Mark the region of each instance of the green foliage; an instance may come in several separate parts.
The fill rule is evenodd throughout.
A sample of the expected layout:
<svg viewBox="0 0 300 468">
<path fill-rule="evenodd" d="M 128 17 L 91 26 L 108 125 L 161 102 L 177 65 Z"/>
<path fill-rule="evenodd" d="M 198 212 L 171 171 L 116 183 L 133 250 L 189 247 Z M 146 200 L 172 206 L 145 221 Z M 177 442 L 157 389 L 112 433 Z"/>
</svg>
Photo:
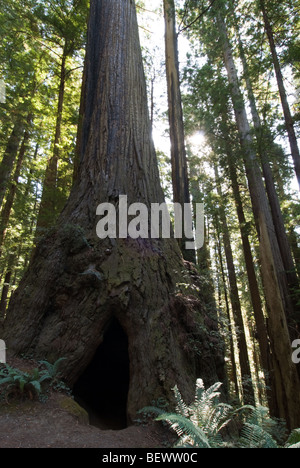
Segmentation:
<svg viewBox="0 0 300 468">
<path fill-rule="evenodd" d="M 180 438 L 174 447 L 215 448 L 281 448 L 280 441 L 284 435 L 282 421 L 277 421 L 269 417 L 267 408 L 248 405 L 235 409 L 230 405 L 219 402 L 221 383 L 216 383 L 206 390 L 202 380 L 198 379 L 196 383 L 196 390 L 194 402 L 189 406 L 185 403 L 177 386 L 173 388 L 176 404 L 176 413 L 166 413 L 163 409 L 156 407 L 146 407 L 139 413 L 155 415 L 157 421 L 165 421 Z M 285 445 L 286 448 L 300 448 L 300 428 L 293 431 Z"/>
<path fill-rule="evenodd" d="M 52 364 L 47 361 L 40 361 L 40 364 L 44 365 L 47 368 L 43 372 L 47 379 L 49 379 L 53 382 L 57 380 L 60 375 L 59 370 L 60 363 L 66 360 L 66 358 L 62 357 L 63 358 L 59 358 L 54 364 Z"/>
<path fill-rule="evenodd" d="M 175 445 L 179 447 L 215 448 L 222 446 L 223 442 L 220 433 L 230 420 L 229 415 L 234 409 L 229 405 L 219 402 L 220 392 L 217 392 L 221 386 L 220 382 L 205 390 L 202 379 L 198 379 L 196 383 L 195 401 L 189 406 L 185 403 L 177 386 L 173 388 L 176 404 L 176 413 L 166 413 L 157 408 L 146 408 L 141 411 L 153 412 L 157 416 L 156 421 L 166 421 L 177 434 L 179 438 L 179 442 Z"/>
<path fill-rule="evenodd" d="M 293 430 L 288 439 L 286 445 L 287 448 L 300 448 L 300 429 L 296 429 L 294 430 Z"/>
<path fill-rule="evenodd" d="M 62 388 L 62 386 L 58 379 L 59 375 L 59 365 L 66 358 L 59 358 L 53 365 L 46 361 L 39 362 L 47 368 L 45 369 L 40 369 L 36 368 L 29 372 L 23 371 L 5 364 L 0 370 L 0 386 L 4 386 L 4 392 L 6 399 L 13 397 L 27 398 L 32 399 L 39 397 L 44 391 L 42 384 L 48 380 L 47 388 L 51 387 L 54 388 Z M 63 389 L 67 389 L 64 385 Z"/>
<path fill-rule="evenodd" d="M 32 399 L 37 396 L 39 396 L 42 391 L 42 387 L 41 385 L 48 377 L 42 371 L 42 373 L 37 369 L 35 369 L 31 372 L 25 372 L 18 369 L 13 368 L 5 364 L 5 368 L 0 370 L 0 385 L 6 385 L 6 391 L 5 389 L 6 396 L 14 395 L 15 396 L 28 397 Z"/>
</svg>

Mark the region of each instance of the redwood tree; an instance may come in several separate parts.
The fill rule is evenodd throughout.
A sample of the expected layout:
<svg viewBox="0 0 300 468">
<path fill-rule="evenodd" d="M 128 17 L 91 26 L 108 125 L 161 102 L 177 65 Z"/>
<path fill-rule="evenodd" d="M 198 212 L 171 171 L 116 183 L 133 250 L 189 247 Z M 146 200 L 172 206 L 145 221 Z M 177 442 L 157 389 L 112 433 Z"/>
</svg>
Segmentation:
<svg viewBox="0 0 300 468">
<path fill-rule="evenodd" d="M 55 226 L 38 245 L 26 274 L 11 300 L 4 326 L 4 338 L 10 351 L 16 353 L 29 352 L 52 361 L 61 356 L 66 358 L 61 367 L 65 381 L 73 385 L 91 361 L 103 339 L 107 327 L 113 318 L 118 321 L 127 336 L 130 372 L 127 413 L 130 422 L 137 410 L 161 396 L 169 399 L 173 396 L 172 388 L 176 383 L 186 397 L 193 396 L 195 379 L 199 375 L 208 383 L 222 379 L 223 365 L 222 346 L 217 334 L 217 325 L 214 315 L 209 315 L 201 297 L 201 285 L 195 272 L 187 269 L 175 239 L 99 239 L 96 234 L 96 209 L 101 202 L 110 202 L 119 210 L 119 195 L 127 195 L 129 204 L 142 201 L 150 209 L 150 203 L 162 203 L 164 199 L 160 183 L 148 112 L 145 84 L 134 1 L 130 0 L 91 0 L 84 86 L 84 105 L 78 174 L 70 197 Z M 200 294 L 187 296 L 186 290 L 192 281 L 197 283 Z M 179 290 L 181 283 L 185 283 L 184 292 Z"/>
<path fill-rule="evenodd" d="M 187 157 L 185 145 L 185 138 L 183 116 L 181 96 L 179 67 L 178 46 L 178 42 L 176 30 L 176 24 L 175 5 L 174 0 L 164 0 L 165 38 L 166 71 L 168 95 L 168 106 L 170 133 L 171 149 L 172 181 L 174 203 L 179 203 L 182 207 L 186 204 L 190 203 L 190 196 L 188 172 Z M 186 239 L 183 237 L 179 242 L 181 250 L 185 259 L 195 263 L 195 250 L 186 250 L 185 245 Z"/>
<path fill-rule="evenodd" d="M 274 371 L 273 375 L 276 386 L 276 395 L 278 406 L 278 416 L 285 419 L 289 427 L 293 428 L 299 425 L 300 418 L 299 403 L 299 394 L 300 384 L 297 369 L 290 358 L 291 341 L 288 326 L 288 320 L 293 313 L 293 309 L 290 298 L 287 281 L 285 276 L 283 264 L 267 197 L 260 168 L 257 159 L 245 106 L 239 84 L 237 69 L 234 61 L 225 21 L 219 9 L 216 15 L 216 23 L 219 30 L 224 59 L 224 64 L 226 68 L 229 82 L 231 86 L 231 94 L 241 146 L 252 204 L 253 213 L 256 223 L 259 239 L 261 268 L 268 313 L 268 326 L 273 358 Z"/>
</svg>

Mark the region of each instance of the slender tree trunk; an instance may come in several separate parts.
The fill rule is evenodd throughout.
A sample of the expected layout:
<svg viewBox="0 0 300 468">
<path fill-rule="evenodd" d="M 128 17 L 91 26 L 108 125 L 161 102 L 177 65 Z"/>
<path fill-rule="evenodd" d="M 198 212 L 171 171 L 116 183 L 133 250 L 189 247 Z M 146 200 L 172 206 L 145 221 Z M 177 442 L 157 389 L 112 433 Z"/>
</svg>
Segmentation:
<svg viewBox="0 0 300 468">
<path fill-rule="evenodd" d="M 256 325 L 258 339 L 260 346 L 263 368 L 267 371 L 269 368 L 269 351 L 267 333 L 263 310 L 263 307 L 255 271 L 252 252 L 248 235 L 246 231 L 246 221 L 243 207 L 241 199 L 237 177 L 236 170 L 231 161 L 229 161 L 229 166 L 230 170 L 232 187 L 239 221 L 242 242 L 246 268 L 248 279 L 251 298 Z"/>
<path fill-rule="evenodd" d="M 194 397 L 195 376 L 202 376 L 204 382 L 215 381 L 223 371 L 224 361 L 221 341 L 205 331 L 209 315 L 198 298 L 178 293 L 177 289 L 185 272 L 185 281 L 190 281 L 176 239 L 134 239 L 128 236 L 99 239 L 96 232 L 98 218 L 96 214 L 99 203 L 108 202 L 116 208 L 117 216 L 125 214 L 119 199 L 119 195 L 127 195 L 128 205 L 138 202 L 143 203 L 151 211 L 151 204 L 164 202 L 152 138 L 147 101 L 147 95 L 134 1 L 128 0 L 92 0 L 88 32 L 85 108 L 81 144 L 82 151 L 77 179 L 67 204 L 57 222 L 56 226 L 38 246 L 25 276 L 10 302 L 3 337 L 11 351 L 18 353 L 30 348 L 36 357 L 41 356 L 51 361 L 61 356 L 67 357 L 61 367 L 62 376 L 71 385 L 75 384 L 92 360 L 103 341 L 105 331 L 113 319 L 118 322 L 128 340 L 129 386 L 127 405 L 128 421 L 134 419 L 138 410 L 160 397 L 172 400 L 172 388 L 177 383 L 186 399 Z M 210 329 L 218 330 L 216 321 L 210 318 Z"/>
<path fill-rule="evenodd" d="M 85 57 L 83 73 L 82 78 L 82 83 L 80 100 L 79 117 L 78 119 L 77 134 L 75 153 L 73 175 L 73 186 L 76 182 L 79 174 L 79 168 L 81 160 L 83 153 L 82 143 L 83 137 L 83 123 L 85 116 L 85 105 L 86 85 L 87 61 L 87 57 Z"/>
<path fill-rule="evenodd" d="M 257 226 L 259 239 L 262 275 L 268 310 L 269 335 L 272 349 L 274 368 L 274 379 L 276 383 L 276 393 L 278 404 L 278 416 L 285 419 L 289 427 L 296 427 L 300 425 L 300 384 L 296 367 L 291 358 L 291 344 L 287 322 L 287 317 L 291 317 L 292 308 L 290 302 L 289 292 L 280 251 L 278 244 L 260 169 L 256 158 L 250 128 L 242 95 L 239 86 L 238 77 L 230 46 L 225 23 L 220 14 L 217 12 L 217 21 L 221 37 L 224 55 L 224 61 L 231 86 L 232 96 L 237 125 L 240 135 L 241 146 L 243 151 L 248 182 L 252 203 L 253 211 Z"/>
<path fill-rule="evenodd" d="M 295 262 L 298 274 L 300 277 L 300 249 L 299 238 L 294 228 L 293 227 L 291 229 L 290 228 L 289 237 L 292 249 L 293 255 Z"/>
<path fill-rule="evenodd" d="M 291 151 L 292 159 L 293 157 L 295 171 L 298 182 L 300 189 L 300 154 L 295 131 L 293 118 L 290 109 L 284 84 L 283 77 L 280 64 L 277 53 L 276 48 L 272 27 L 269 18 L 265 2 L 264 0 L 260 0 L 260 6 L 264 19 L 265 27 L 269 42 L 275 71 L 284 115 L 285 122 L 289 140 Z"/>
<path fill-rule="evenodd" d="M 288 284 L 290 289 L 290 294 L 294 309 L 297 310 L 297 306 L 299 299 L 297 292 L 299 289 L 299 283 L 291 250 L 285 227 L 284 221 L 270 165 L 266 147 L 263 142 L 265 136 L 268 146 L 274 146 L 274 142 L 271 135 L 264 135 L 264 133 L 257 107 L 252 84 L 249 74 L 248 66 L 241 39 L 239 36 L 239 46 L 240 56 L 242 61 L 247 90 L 256 136 L 258 148 L 258 152 L 260 156 L 266 188 L 274 225 L 284 267 L 286 272 Z M 296 325 L 290 324 L 290 332 L 292 340 L 297 338 L 296 328 L 300 329 L 300 319 L 296 313 L 292 318 Z"/>
<path fill-rule="evenodd" d="M 17 121 L 12 132 L 8 142 L 6 148 L 0 167 L 0 205 L 2 205 L 3 201 L 9 181 L 15 162 L 22 139 L 22 136 L 24 132 L 24 125 L 21 120 Z"/>
<path fill-rule="evenodd" d="M 11 253 L 8 257 L 5 276 L 4 281 L 2 288 L 2 290 L 0 302 L 0 320 L 4 320 L 5 316 L 8 303 L 8 296 L 11 285 L 11 280 L 14 266 L 16 258 L 16 254 L 15 253 Z"/>
<path fill-rule="evenodd" d="M 10 269 L 8 269 L 5 275 L 4 283 L 3 285 L 0 303 L 0 320 L 5 318 L 5 316 L 7 305 L 8 296 L 10 285 L 12 270 Z"/>
<path fill-rule="evenodd" d="M 28 130 L 25 130 L 24 137 L 21 145 L 13 179 L 12 183 L 9 190 L 6 201 L 0 216 L 0 254 L 1 256 L 2 249 L 11 212 L 15 197 L 17 188 L 19 182 L 19 178 L 27 146 L 29 139 L 29 134 Z"/>
<path fill-rule="evenodd" d="M 273 368 L 270 350 L 268 332 L 264 315 L 262 303 L 254 266 L 254 262 L 248 235 L 245 230 L 246 222 L 242 202 L 240 196 L 236 170 L 230 161 L 229 164 L 233 191 L 240 227 L 244 255 L 251 299 L 255 321 L 256 330 L 256 337 L 259 345 L 261 364 L 265 377 L 266 389 L 270 411 L 272 415 L 276 416 L 277 407 L 274 402 L 272 389 L 274 387 L 272 371 Z"/>
<path fill-rule="evenodd" d="M 172 180 L 173 184 L 173 195 L 174 203 L 180 203 L 182 207 L 186 203 L 190 203 L 190 197 L 186 151 L 181 97 L 178 56 L 178 44 L 176 30 L 175 5 L 173 0 L 164 0 L 165 34 L 166 66 L 167 75 L 168 103 L 170 132 L 171 148 Z M 185 249 L 185 243 L 187 239 L 183 236 L 179 243 L 182 252 L 185 259 L 195 263 L 195 251 Z"/>
<path fill-rule="evenodd" d="M 57 179 L 58 165 L 60 154 L 62 115 L 64 102 L 66 78 L 66 63 L 68 51 L 68 43 L 66 39 L 61 62 L 60 79 L 56 123 L 54 140 L 53 145 L 53 152 L 46 169 L 42 196 L 37 223 L 37 234 L 42 233 L 54 223 L 57 212 Z"/>
<path fill-rule="evenodd" d="M 222 228 L 224 246 L 230 287 L 230 297 L 235 324 L 238 329 L 237 339 L 238 343 L 240 365 L 242 377 L 243 397 L 244 404 L 254 404 L 255 400 L 251 377 L 250 363 L 246 339 L 244 322 L 241 307 L 237 283 L 237 279 L 232 250 L 230 236 L 225 213 L 224 208 L 221 201 L 220 212 L 220 216 Z M 222 201 L 223 196 L 220 184 L 220 181 L 217 168 L 215 167 L 216 184 L 219 197 Z"/>
<path fill-rule="evenodd" d="M 218 256 L 219 260 L 222 279 L 224 287 L 224 295 L 226 311 L 226 315 L 228 323 L 229 338 L 230 344 L 230 352 L 231 374 L 231 379 L 234 386 L 235 391 L 235 395 L 240 401 L 239 393 L 239 389 L 237 373 L 237 365 L 235 355 L 233 339 L 233 330 L 234 325 L 231 320 L 230 313 L 229 299 L 228 296 L 226 278 L 224 265 L 221 246 L 221 242 L 220 235 L 218 231 L 218 225 L 216 228 L 216 235 Z"/>
</svg>

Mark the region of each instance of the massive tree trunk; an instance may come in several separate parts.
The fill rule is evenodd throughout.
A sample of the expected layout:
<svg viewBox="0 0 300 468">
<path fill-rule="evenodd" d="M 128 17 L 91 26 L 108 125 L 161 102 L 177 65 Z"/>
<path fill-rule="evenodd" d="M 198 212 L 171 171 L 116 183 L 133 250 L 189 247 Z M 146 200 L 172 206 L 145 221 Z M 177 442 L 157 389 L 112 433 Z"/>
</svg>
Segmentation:
<svg viewBox="0 0 300 468">
<path fill-rule="evenodd" d="M 291 342 L 287 323 L 293 312 L 290 295 L 270 210 L 260 168 L 257 160 L 242 94 L 239 87 L 238 76 L 231 49 L 225 23 L 220 13 L 217 12 L 217 22 L 223 47 L 224 59 L 230 85 L 237 126 L 239 131 L 241 146 L 243 153 L 251 200 L 259 238 L 262 277 L 263 281 L 268 311 L 268 326 L 273 358 L 274 371 L 273 376 L 276 383 L 276 396 L 278 408 L 278 416 L 286 420 L 289 427 L 300 426 L 300 384 L 297 369 L 291 359 Z"/>
<path fill-rule="evenodd" d="M 168 105 L 170 133 L 173 195 L 173 203 L 180 203 L 181 207 L 186 203 L 190 203 L 190 197 L 187 162 L 182 107 L 180 87 L 179 67 L 178 58 L 178 44 L 176 30 L 176 26 L 175 7 L 174 0 L 164 0 L 165 37 L 166 68 L 168 95 Z M 184 236 L 179 240 L 179 244 L 184 257 L 187 261 L 195 262 L 195 251 L 186 249 L 185 244 L 186 240 Z"/>
<path fill-rule="evenodd" d="M 92 0 L 90 14 L 86 63 L 85 100 L 81 141 L 81 156 L 75 184 L 66 206 L 59 218 L 56 226 L 37 247 L 28 270 L 10 303 L 5 324 L 4 336 L 9 350 L 15 353 L 31 350 L 35 355 L 52 361 L 60 356 L 67 357 L 62 363 L 63 376 L 70 385 L 76 384 L 96 355 L 103 342 L 107 330 L 121 329 L 128 342 L 129 387 L 127 405 L 127 417 L 130 422 L 138 409 L 162 396 L 170 400 L 173 394 L 171 389 L 176 383 L 187 398 L 193 395 L 195 379 L 199 375 L 207 382 L 220 380 L 223 369 L 222 343 L 214 335 L 204 331 L 209 327 L 217 333 L 216 319 L 207 313 L 201 297 L 189 296 L 179 292 L 179 283 L 191 283 L 191 277 L 198 279 L 191 270 L 187 271 L 176 240 L 172 239 L 133 239 L 129 237 L 113 239 L 99 239 L 96 234 L 96 209 L 101 202 L 111 202 L 120 212 L 119 195 L 128 195 L 128 205 L 141 201 L 150 209 L 150 204 L 164 202 L 153 143 L 147 105 L 146 88 L 139 41 L 135 7 L 133 0 Z M 121 387 L 123 383 L 121 376 L 116 386 Z M 103 385 L 106 377 L 99 376 Z M 118 353 L 118 343 L 113 353 Z"/>
</svg>

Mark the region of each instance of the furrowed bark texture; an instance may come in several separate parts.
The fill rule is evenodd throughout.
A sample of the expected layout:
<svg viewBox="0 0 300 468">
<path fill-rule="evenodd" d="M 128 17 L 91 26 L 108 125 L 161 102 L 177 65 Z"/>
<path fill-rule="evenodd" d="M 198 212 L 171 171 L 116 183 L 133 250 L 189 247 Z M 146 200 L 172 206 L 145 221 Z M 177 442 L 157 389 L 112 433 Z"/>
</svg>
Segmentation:
<svg viewBox="0 0 300 468">
<path fill-rule="evenodd" d="M 135 415 L 136 411 L 161 396 L 171 399 L 176 382 L 187 397 L 193 396 L 196 376 L 200 376 L 207 382 L 218 381 L 223 370 L 223 357 L 218 339 L 216 320 L 206 312 L 200 297 L 182 295 L 176 292 L 177 283 L 187 282 L 198 281 L 191 265 L 186 269 L 176 240 L 130 239 L 112 239 L 100 240 L 96 235 L 96 207 L 103 202 L 112 202 L 118 208 L 119 194 L 128 195 L 128 204 L 141 201 L 148 206 L 165 201 L 161 189 L 147 106 L 146 91 L 134 2 L 130 0 L 92 0 L 91 5 L 86 63 L 85 100 L 81 140 L 81 158 L 73 191 L 56 227 L 38 246 L 28 271 L 10 304 L 5 325 L 4 337 L 9 348 L 15 352 L 31 350 L 38 356 L 53 360 L 60 356 L 68 358 L 62 364 L 63 377 L 72 385 L 86 368 L 102 341 L 105 331 L 113 317 L 117 319 L 128 337 L 130 368 L 130 381 L 127 410 L 129 422 Z"/>
</svg>

